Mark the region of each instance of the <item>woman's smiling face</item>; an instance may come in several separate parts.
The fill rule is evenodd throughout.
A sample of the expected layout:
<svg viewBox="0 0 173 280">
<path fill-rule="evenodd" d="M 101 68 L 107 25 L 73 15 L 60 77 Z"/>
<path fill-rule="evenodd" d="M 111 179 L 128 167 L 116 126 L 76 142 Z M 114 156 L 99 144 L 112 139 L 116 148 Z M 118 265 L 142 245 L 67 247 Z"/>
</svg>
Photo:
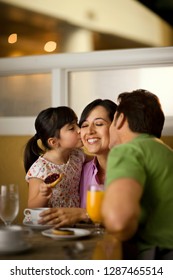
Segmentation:
<svg viewBox="0 0 173 280">
<path fill-rule="evenodd" d="M 106 152 L 107 153 L 109 149 L 109 128 L 111 124 L 111 120 L 109 118 L 107 110 L 102 106 L 98 105 L 90 112 L 88 116 L 82 124 L 81 127 L 81 138 L 84 145 L 88 152 L 97 155 L 102 154 Z"/>
</svg>

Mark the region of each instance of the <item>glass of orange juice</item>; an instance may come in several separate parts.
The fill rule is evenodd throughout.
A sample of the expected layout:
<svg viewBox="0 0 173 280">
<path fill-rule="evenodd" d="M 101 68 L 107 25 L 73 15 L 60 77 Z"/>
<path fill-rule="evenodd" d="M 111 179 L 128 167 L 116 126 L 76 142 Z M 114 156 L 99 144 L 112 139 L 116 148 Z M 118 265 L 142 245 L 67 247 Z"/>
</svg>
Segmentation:
<svg viewBox="0 0 173 280">
<path fill-rule="evenodd" d="M 96 229 L 94 233 L 99 234 L 103 233 L 104 231 L 104 230 L 101 226 L 102 221 L 101 212 L 101 208 L 102 202 L 104 195 L 104 185 L 98 184 L 100 185 L 91 184 L 93 185 L 89 185 L 87 192 L 87 196 L 86 207 L 87 212 L 90 218 L 94 223 L 95 225 L 95 229 Z"/>
</svg>

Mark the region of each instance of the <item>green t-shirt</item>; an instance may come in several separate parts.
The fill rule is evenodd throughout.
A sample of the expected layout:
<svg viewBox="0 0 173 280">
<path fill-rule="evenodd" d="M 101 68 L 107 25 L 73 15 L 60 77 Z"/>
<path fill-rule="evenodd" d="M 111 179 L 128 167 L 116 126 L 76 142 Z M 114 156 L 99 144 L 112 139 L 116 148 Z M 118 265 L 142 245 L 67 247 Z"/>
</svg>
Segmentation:
<svg viewBox="0 0 173 280">
<path fill-rule="evenodd" d="M 136 236 L 139 243 L 139 248 L 144 249 L 150 248 L 154 246 L 158 246 L 162 248 L 173 248 L 173 150 L 167 146 L 160 140 L 146 134 L 142 134 L 129 142 L 124 144 L 118 145 L 111 150 L 108 157 L 106 185 L 108 185 L 114 180 L 120 178 L 132 178 L 139 182 L 143 188 L 143 193 L 141 201 L 141 214 L 138 231 Z"/>
</svg>

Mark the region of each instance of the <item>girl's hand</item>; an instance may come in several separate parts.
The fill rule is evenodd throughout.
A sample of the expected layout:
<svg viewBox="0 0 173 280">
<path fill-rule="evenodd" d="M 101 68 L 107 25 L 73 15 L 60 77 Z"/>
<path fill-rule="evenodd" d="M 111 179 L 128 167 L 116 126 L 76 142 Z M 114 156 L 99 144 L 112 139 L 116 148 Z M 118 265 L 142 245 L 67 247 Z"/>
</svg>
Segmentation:
<svg viewBox="0 0 173 280">
<path fill-rule="evenodd" d="M 28 207 L 30 208 L 47 207 L 48 207 L 48 202 L 52 194 L 52 189 L 48 187 L 50 186 L 48 185 L 46 185 L 43 180 L 42 180 L 38 178 L 31 178 L 29 181 L 29 186 L 28 203 Z"/>
<path fill-rule="evenodd" d="M 39 189 L 40 195 L 49 199 L 51 196 L 52 192 L 52 188 L 50 188 L 48 184 L 45 184 L 44 182 L 40 184 Z"/>
</svg>

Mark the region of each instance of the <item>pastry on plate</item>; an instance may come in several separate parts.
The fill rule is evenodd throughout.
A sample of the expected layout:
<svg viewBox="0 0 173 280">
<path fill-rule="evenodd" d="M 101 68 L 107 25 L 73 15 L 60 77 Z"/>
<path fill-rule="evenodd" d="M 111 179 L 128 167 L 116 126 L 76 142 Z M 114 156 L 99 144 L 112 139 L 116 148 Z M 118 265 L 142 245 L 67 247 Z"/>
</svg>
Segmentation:
<svg viewBox="0 0 173 280">
<path fill-rule="evenodd" d="M 74 231 L 72 230 L 66 229 L 68 230 L 62 229 L 52 229 L 52 233 L 58 235 L 74 235 Z"/>
</svg>

